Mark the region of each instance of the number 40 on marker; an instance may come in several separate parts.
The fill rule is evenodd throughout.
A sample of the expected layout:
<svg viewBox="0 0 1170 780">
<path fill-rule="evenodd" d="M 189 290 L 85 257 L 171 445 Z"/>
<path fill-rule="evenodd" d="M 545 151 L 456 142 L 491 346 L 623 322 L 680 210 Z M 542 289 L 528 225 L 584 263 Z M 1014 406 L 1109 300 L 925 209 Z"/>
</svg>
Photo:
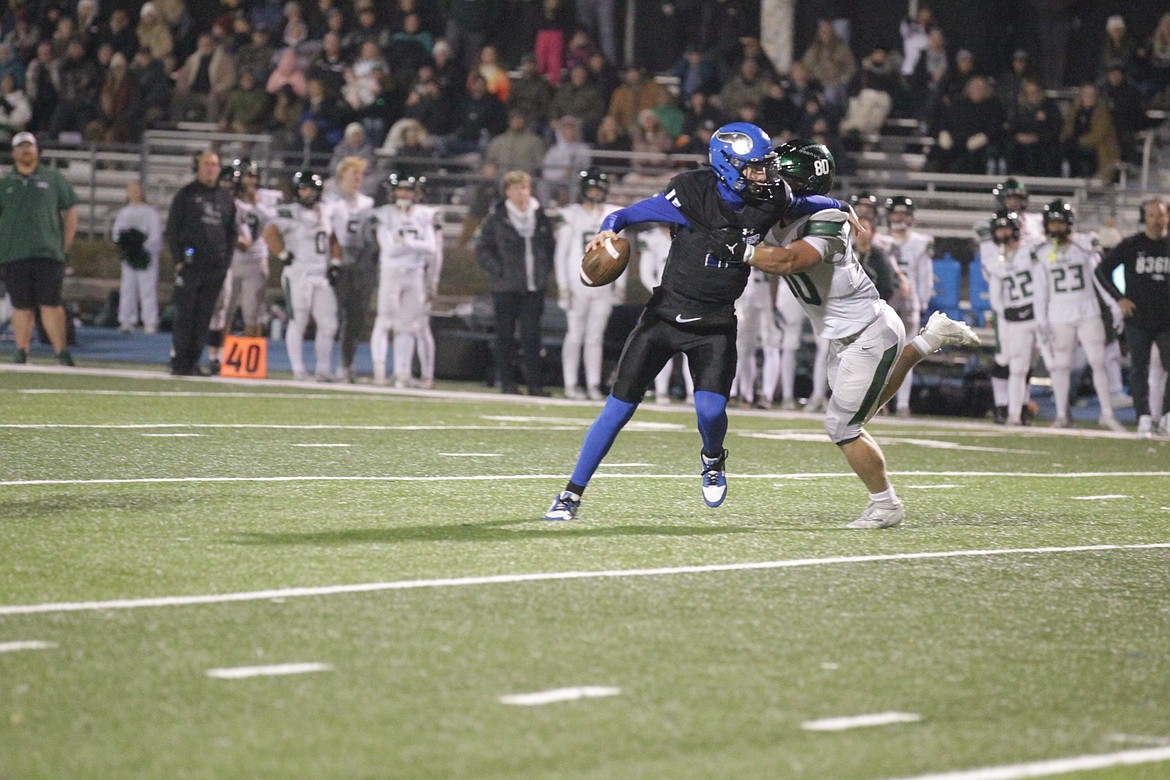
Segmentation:
<svg viewBox="0 0 1170 780">
<path fill-rule="evenodd" d="M 220 375 L 224 377 L 256 379 L 266 379 L 267 339 L 258 337 L 225 336 L 223 347 Z"/>
</svg>

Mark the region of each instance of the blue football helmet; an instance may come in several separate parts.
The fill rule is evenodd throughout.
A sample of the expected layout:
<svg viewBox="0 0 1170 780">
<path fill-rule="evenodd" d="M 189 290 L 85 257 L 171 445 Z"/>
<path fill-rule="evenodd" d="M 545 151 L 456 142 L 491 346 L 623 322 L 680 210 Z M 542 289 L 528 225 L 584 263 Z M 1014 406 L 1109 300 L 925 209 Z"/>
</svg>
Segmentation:
<svg viewBox="0 0 1170 780">
<path fill-rule="evenodd" d="M 773 149 L 769 135 L 756 125 L 744 122 L 734 122 L 723 126 L 716 130 L 709 143 L 709 161 L 719 180 L 731 191 L 745 200 L 759 202 L 769 200 L 778 189 L 783 192 L 783 181 L 780 174 L 779 157 Z M 749 178 L 746 174 L 753 170 L 763 170 L 765 174 L 760 182 Z"/>
</svg>

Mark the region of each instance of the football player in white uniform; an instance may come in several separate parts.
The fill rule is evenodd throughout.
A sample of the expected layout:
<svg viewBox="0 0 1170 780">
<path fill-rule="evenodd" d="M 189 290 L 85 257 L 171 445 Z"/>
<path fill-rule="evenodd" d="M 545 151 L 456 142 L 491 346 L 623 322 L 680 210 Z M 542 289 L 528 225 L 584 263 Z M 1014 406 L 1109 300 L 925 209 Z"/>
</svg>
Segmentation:
<svg viewBox="0 0 1170 780">
<path fill-rule="evenodd" d="M 929 235 L 913 230 L 915 206 L 912 199 L 906 196 L 899 195 L 887 198 L 885 205 L 888 233 L 874 237 L 874 242 L 900 270 L 909 282 L 909 296 L 904 300 L 896 301 L 895 308 L 904 323 L 906 333 L 918 333 L 922 313 L 933 294 L 934 277 L 933 268 L 934 240 Z M 912 387 L 912 374 L 901 385 L 896 396 L 898 417 L 910 417 L 910 402 Z"/>
<path fill-rule="evenodd" d="M 340 264 L 341 248 L 333 231 L 328 212 L 319 201 L 324 184 L 319 174 L 301 171 L 294 174 L 292 182 L 297 202 L 279 206 L 274 218 L 264 227 L 262 234 L 271 253 L 283 264 L 282 281 L 289 313 L 286 345 L 295 380 L 307 379 L 303 352 L 305 331 L 311 317 L 316 324 L 314 377 L 319 381 L 331 381 L 334 375 L 330 368 L 332 349 L 338 326 L 337 298 L 328 280 L 331 265 Z"/>
<path fill-rule="evenodd" d="M 643 286 L 651 292 L 660 285 L 671 245 L 670 228 L 668 224 L 662 223 L 637 232 L 639 278 Z M 671 402 L 670 391 L 670 383 L 676 360 L 680 360 L 687 404 L 693 402 L 694 385 L 685 353 L 680 353 L 666 363 L 654 380 L 656 404 L 667 405 Z"/>
<path fill-rule="evenodd" d="M 736 346 L 738 355 L 736 381 L 739 398 L 742 404 L 764 409 L 771 408 L 780 374 L 781 355 L 780 350 L 781 335 L 773 311 L 771 277 L 759 270 L 752 270 L 746 289 L 737 301 L 735 306 L 738 323 Z M 760 391 L 757 396 L 755 390 L 757 375 L 756 350 L 758 346 L 763 352 L 762 374 L 760 378 Z"/>
<path fill-rule="evenodd" d="M 998 208 L 1015 212 L 1019 218 L 1021 240 L 1030 245 L 1045 240 L 1045 230 L 1042 215 L 1028 210 L 1029 193 L 1026 186 L 1017 179 L 1010 178 L 993 188 L 992 193 L 998 204 Z"/>
<path fill-rule="evenodd" d="M 269 271 L 267 246 L 262 236 L 263 227 L 274 214 L 282 194 L 279 190 L 260 188 L 260 170 L 257 164 L 246 159 L 237 159 L 221 172 L 221 183 L 234 191 L 237 220 L 237 245 L 233 253 L 231 265 L 209 327 L 209 362 L 212 373 L 218 373 L 224 333 L 230 331 L 234 312 L 238 306 L 244 323 L 243 336 L 258 337 L 263 333 L 262 319 L 266 312 L 266 295 Z"/>
<path fill-rule="evenodd" d="M 597 232 L 603 219 L 621 207 L 606 202 L 609 186 L 608 176 L 594 167 L 579 173 L 580 203 L 565 205 L 559 212 L 560 223 L 557 228 L 554 267 L 558 293 L 558 304 L 567 315 L 567 328 L 562 345 L 562 366 L 565 397 L 575 399 L 603 400 L 604 396 L 601 389 L 604 333 L 613 307 L 625 300 L 626 276 L 622 275 L 612 284 L 599 287 L 588 287 L 580 279 L 580 263 L 585 247 Z M 582 361 L 585 375 L 585 393 L 577 385 Z"/>
<path fill-rule="evenodd" d="M 332 229 L 342 249 L 341 264 L 334 267 L 332 281 L 337 298 L 341 331 L 339 364 L 336 379 L 342 382 L 354 382 L 353 364 L 357 346 L 364 333 L 367 319 L 370 299 L 376 282 L 376 254 L 362 242 L 361 223 L 364 212 L 373 207 L 373 198 L 359 191 L 368 163 L 363 157 L 347 156 L 339 162 L 336 173 L 337 185 L 335 194 L 326 199 L 325 204 L 329 211 Z"/>
<path fill-rule="evenodd" d="M 386 385 L 390 381 L 387 374 L 387 354 L 393 329 L 393 384 L 400 388 L 409 386 L 418 328 L 429 298 L 434 292 L 428 269 L 435 264 L 439 245 L 437 211 L 433 208 L 415 204 L 418 182 L 417 178 L 391 173 L 379 188 L 379 204 L 367 213 L 363 227 L 376 243 L 379 255 L 379 277 L 376 316 L 371 338 L 371 347 L 375 384 Z"/>
<path fill-rule="evenodd" d="M 420 176 L 416 182 L 415 193 L 416 204 L 413 208 L 418 210 L 421 215 L 430 210 L 435 237 L 434 255 L 426 269 L 426 293 L 415 329 L 415 349 L 420 367 L 420 377 L 417 383 L 421 388 L 430 388 L 434 385 L 435 369 L 435 342 L 431 322 L 432 307 L 438 292 L 444 258 L 444 241 L 442 225 L 442 212 L 438 206 L 430 206 L 419 203 L 425 194 L 425 177 Z"/>
<path fill-rule="evenodd" d="M 726 261 L 741 261 L 783 277 L 808 314 L 816 332 L 831 341 L 827 379 L 832 390 L 824 423 L 826 431 L 868 490 L 869 502 L 860 517 L 849 525 L 853 528 L 889 528 L 901 523 L 906 511 L 888 479 L 883 451 L 862 426 L 894 393 L 916 363 L 942 347 L 979 343 L 971 328 L 936 311 L 919 334 L 908 342 L 899 316 L 879 297 L 877 290 L 852 253 L 849 218 L 843 211 L 829 209 L 778 224 L 769 235 L 767 244 L 753 246 L 739 235 L 711 248 L 714 255 Z M 824 145 L 798 139 L 778 147 L 780 172 L 796 193 L 821 193 L 830 189 L 834 168 L 832 155 Z"/>
<path fill-rule="evenodd" d="M 1099 423 L 1102 427 L 1119 432 L 1126 431 L 1114 415 L 1110 400 L 1110 388 L 1105 363 L 1106 334 L 1098 296 L 1108 303 L 1115 327 L 1120 327 L 1122 320 L 1121 311 L 1114 299 L 1103 289 L 1098 289 L 1095 271 L 1100 262 L 1100 254 L 1086 237 L 1071 233 L 1076 216 L 1072 205 L 1060 199 L 1048 203 L 1043 212 L 1044 228 L 1049 239 L 1035 247 L 1034 252 L 1044 273 L 1048 294 L 1047 318 L 1051 331 L 1051 341 L 1046 359 L 1052 382 L 1056 411 L 1053 427 L 1069 427 L 1070 374 L 1078 341 L 1083 348 L 1090 367 L 1101 410 Z"/>
<path fill-rule="evenodd" d="M 996 358 L 1008 367 L 1006 423 L 1013 425 L 1023 425 L 1023 410 L 1028 398 L 1028 377 L 1039 337 L 1042 348 L 1050 335 L 1047 319 L 1047 286 L 1043 272 L 1033 253 L 1034 244 L 1022 240 L 1018 215 L 1014 212 L 1000 209 L 989 223 L 992 240 L 980 246 L 982 271 L 988 283 L 990 305 L 995 315 L 995 327 L 999 354 Z"/>
<path fill-rule="evenodd" d="M 795 384 L 797 358 L 802 343 L 803 325 L 808 316 L 790 286 L 783 282 L 777 285 L 774 318 L 781 332 L 781 345 L 779 378 L 781 389 L 783 411 L 796 409 Z M 815 351 L 813 365 L 812 388 L 803 411 L 822 412 L 826 409 L 828 391 L 827 372 L 829 341 L 814 331 Z"/>
</svg>

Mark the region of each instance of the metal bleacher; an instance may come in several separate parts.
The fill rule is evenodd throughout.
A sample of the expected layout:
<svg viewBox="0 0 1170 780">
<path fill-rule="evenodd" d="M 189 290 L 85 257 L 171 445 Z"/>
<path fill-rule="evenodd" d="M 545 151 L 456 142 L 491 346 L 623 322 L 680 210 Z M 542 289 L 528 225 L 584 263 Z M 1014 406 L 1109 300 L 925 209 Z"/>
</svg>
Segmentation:
<svg viewBox="0 0 1170 780">
<path fill-rule="evenodd" d="M 139 178 L 146 184 L 147 198 L 164 212 L 175 191 L 191 179 L 193 154 L 214 144 L 223 157 L 247 156 L 262 163 L 271 182 L 288 176 L 275 152 L 272 136 L 220 133 L 213 124 L 180 123 L 172 129 L 147 131 L 140 145 L 117 147 L 57 147 L 47 143 L 41 153 L 47 164 L 57 166 L 76 189 L 82 201 L 79 228 L 83 235 L 106 237 L 114 214 L 123 203 L 126 182 Z M 970 237 L 972 225 L 987 215 L 993 205 L 989 192 L 1004 176 L 927 173 L 921 170 L 932 141 L 913 119 L 889 119 L 879 133 L 858 135 L 859 149 L 849 153 L 854 168 L 849 176 L 839 176 L 834 195 L 866 190 L 882 199 L 900 193 L 915 198 L 918 228 L 939 237 Z M 1164 171 L 1170 161 L 1159 159 L 1166 127 L 1143 135 L 1143 170 L 1114 187 L 1093 179 L 1019 177 L 1033 194 L 1033 203 L 1058 197 L 1072 201 L 1083 224 L 1093 226 L 1112 216 L 1123 233 L 1137 228 L 1137 205 L 1169 177 Z M 615 183 L 610 195 L 614 202 L 627 203 L 658 191 L 673 173 L 704 160 L 696 155 L 653 156 L 608 152 L 606 156 L 630 167 L 613 169 Z M 481 181 L 476 160 L 432 159 L 424 161 L 435 169 L 427 174 L 432 201 L 448 205 L 447 235 L 457 234 L 467 189 Z M 379 152 L 379 167 L 391 165 L 387 155 Z M 655 163 L 648 172 L 638 170 L 640 163 Z"/>
</svg>

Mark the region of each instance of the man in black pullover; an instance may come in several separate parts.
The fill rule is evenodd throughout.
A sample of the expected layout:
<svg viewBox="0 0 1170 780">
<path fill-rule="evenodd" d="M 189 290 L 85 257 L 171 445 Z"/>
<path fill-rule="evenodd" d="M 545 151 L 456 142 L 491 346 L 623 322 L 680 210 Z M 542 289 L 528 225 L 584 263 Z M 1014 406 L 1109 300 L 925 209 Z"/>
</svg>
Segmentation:
<svg viewBox="0 0 1170 780">
<path fill-rule="evenodd" d="M 175 375 L 204 375 L 198 365 L 208 334 L 208 327 L 230 263 L 237 233 L 234 198 L 230 190 L 219 187 L 220 161 L 216 152 L 207 149 L 196 157 L 196 179 L 180 189 L 171 203 L 164 235 L 176 268 L 172 300 L 175 312 L 172 346 L 171 373 Z"/>
<path fill-rule="evenodd" d="M 1109 252 L 1096 271 L 1102 286 L 1117 300 L 1125 319 L 1125 333 L 1131 360 L 1130 386 L 1138 419 L 1138 436 L 1145 439 L 1152 436 L 1155 419 L 1161 436 L 1170 436 L 1170 411 L 1166 407 L 1170 394 L 1170 379 L 1168 379 L 1162 409 L 1150 410 L 1148 381 L 1152 345 L 1157 344 L 1163 365 L 1170 359 L 1170 239 L 1167 234 L 1170 223 L 1170 206 L 1164 198 L 1156 197 L 1144 202 L 1141 209 L 1144 230 L 1125 239 Z M 1125 293 L 1115 286 L 1111 277 L 1117 267 L 1124 267 Z"/>
</svg>

